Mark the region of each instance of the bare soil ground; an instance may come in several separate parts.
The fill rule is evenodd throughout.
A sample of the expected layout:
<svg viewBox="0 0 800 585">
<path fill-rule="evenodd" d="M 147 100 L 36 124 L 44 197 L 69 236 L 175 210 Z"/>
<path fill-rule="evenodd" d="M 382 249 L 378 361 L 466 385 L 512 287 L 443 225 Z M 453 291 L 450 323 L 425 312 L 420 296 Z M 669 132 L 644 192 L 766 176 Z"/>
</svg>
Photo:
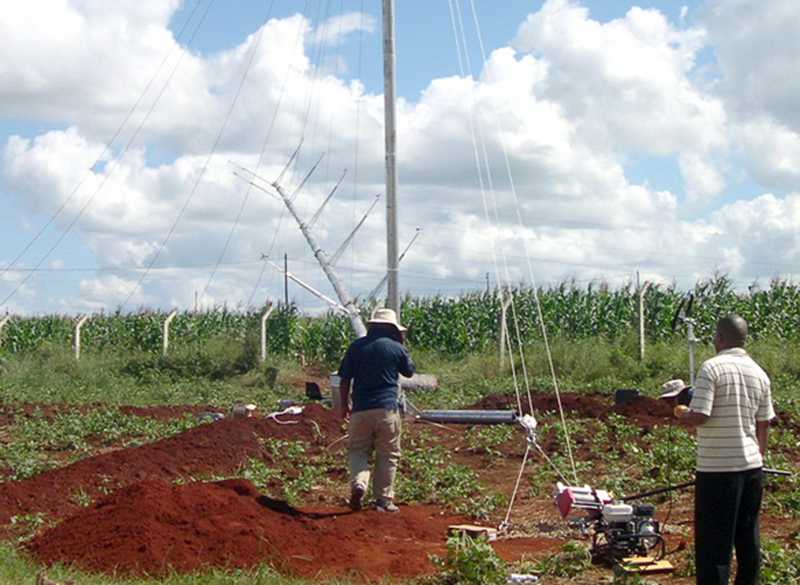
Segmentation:
<svg viewBox="0 0 800 585">
<path fill-rule="evenodd" d="M 388 514 L 369 509 L 353 513 L 346 507 L 347 477 L 344 451 L 346 427 L 334 412 L 317 402 L 307 402 L 300 415 L 284 415 L 277 419 L 258 412 L 251 418 L 224 418 L 195 427 L 169 438 L 132 448 L 108 449 L 27 480 L 0 482 L 0 537 L 14 538 L 14 517 L 42 513 L 52 524 L 22 545 L 27 555 L 44 566 L 63 561 L 98 573 L 159 576 L 172 571 L 192 571 L 210 566 L 248 568 L 267 561 L 286 574 L 320 581 L 340 575 L 357 576 L 366 581 L 412 578 L 436 572 L 429 555 L 445 555 L 448 526 L 467 523 L 498 527 L 507 510 L 498 510 L 495 517 L 479 522 L 439 505 L 400 503 L 401 514 Z M 530 489 L 520 489 L 509 519 L 509 526 L 491 546 L 506 560 L 539 560 L 559 552 L 566 541 L 581 537 L 562 520 L 550 496 L 530 495 Z M 236 476 L 249 459 L 256 459 L 290 477 L 299 471 L 264 448 L 269 438 L 304 442 L 307 455 L 334 453 L 340 464 L 325 471 L 333 483 L 310 491 L 300 509 L 290 507 L 267 489 L 262 493 L 249 481 Z M 464 437 L 471 426 L 454 424 L 443 425 L 408 421 L 403 431 L 406 446 L 423 433 L 447 448 L 457 462 L 472 468 L 490 489 L 511 496 L 525 449 L 524 433 L 492 450 L 470 447 Z M 678 571 L 650 577 L 664 584 L 689 584 L 693 579 L 678 576 L 693 545 L 691 532 L 692 490 L 684 490 L 656 500 L 657 513 L 667 545 L 667 557 Z M 592 423 L 616 411 L 645 431 L 655 425 L 669 424 L 670 407 L 656 400 L 641 396 L 623 404 L 613 405 L 613 397 L 561 394 L 562 405 L 567 416 Z M 62 408 L 56 405 L 0 405 L 0 425 L 13 423 L 14 417 L 51 416 Z M 800 519 L 763 515 L 761 532 L 771 538 L 788 540 L 798 533 Z M 127 413 L 161 419 L 194 415 L 209 409 L 200 407 L 126 408 Z M 613 581 L 611 568 L 599 565 L 572 578 L 547 578 L 547 583 L 597 583 Z M 603 453 L 595 452 L 576 438 L 575 457 L 580 461 L 590 461 L 602 479 Z M 534 395 L 534 412 L 538 415 L 559 410 L 554 394 Z M 501 409 L 513 406 L 511 397 L 491 396 L 471 408 Z M 545 451 L 559 447 L 553 434 L 543 433 L 540 443 Z M 534 453 L 527 469 L 546 463 Z M 778 424 L 797 427 L 798 422 L 784 416 Z M 219 481 L 200 480 L 221 475 L 235 478 Z M 90 498 L 88 507 L 79 502 Z"/>
</svg>

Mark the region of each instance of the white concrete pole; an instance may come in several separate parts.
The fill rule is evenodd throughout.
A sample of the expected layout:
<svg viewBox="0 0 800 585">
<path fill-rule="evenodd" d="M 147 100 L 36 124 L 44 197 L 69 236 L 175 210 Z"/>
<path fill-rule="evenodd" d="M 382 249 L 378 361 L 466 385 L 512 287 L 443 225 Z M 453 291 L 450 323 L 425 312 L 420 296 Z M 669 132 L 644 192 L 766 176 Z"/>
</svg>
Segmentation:
<svg viewBox="0 0 800 585">
<path fill-rule="evenodd" d="M 169 340 L 169 330 L 170 324 L 177 314 L 177 309 L 173 309 L 169 314 L 166 319 L 163 325 L 162 336 L 162 347 L 163 355 L 166 356 L 168 352 Z"/>
<path fill-rule="evenodd" d="M 81 347 L 81 331 L 82 327 L 88 319 L 88 315 L 84 315 L 79 318 L 75 326 L 74 331 L 74 343 L 75 359 L 78 360 L 80 359 Z"/>
</svg>

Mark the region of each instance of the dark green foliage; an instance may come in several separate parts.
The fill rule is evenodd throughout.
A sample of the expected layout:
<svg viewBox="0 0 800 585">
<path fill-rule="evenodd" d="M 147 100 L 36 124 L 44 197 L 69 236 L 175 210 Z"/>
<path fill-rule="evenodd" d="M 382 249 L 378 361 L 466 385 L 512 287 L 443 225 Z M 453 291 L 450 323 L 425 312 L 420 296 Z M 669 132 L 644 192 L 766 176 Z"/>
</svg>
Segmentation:
<svg viewBox="0 0 800 585">
<path fill-rule="evenodd" d="M 510 346 L 515 350 L 543 339 L 601 339 L 621 346 L 624 355 L 634 355 L 638 325 L 638 292 L 631 284 L 612 290 L 603 282 L 581 287 L 574 280 L 546 290 L 524 287 L 462 294 L 458 297 L 404 298 L 400 318 L 408 326 L 407 341 L 411 349 L 436 351 L 442 358 L 455 360 L 499 345 L 504 301 L 510 298 L 505 316 Z M 644 295 L 645 332 L 649 344 L 686 339 L 686 323 L 676 314 L 682 306 L 682 316 L 693 318 L 695 338 L 710 340 L 717 319 L 730 312 L 738 312 L 750 323 L 752 339 L 764 337 L 791 341 L 800 337 L 800 286 L 774 278 L 764 291 L 756 283 L 745 293 L 735 291 L 728 276 L 717 274 L 687 291 L 679 291 L 674 285 L 649 287 Z M 201 352 L 210 344 L 223 343 L 239 346 L 240 358 L 234 367 L 211 364 L 210 371 L 239 371 L 258 364 L 262 309 L 241 311 L 220 307 L 211 311 L 179 313 L 171 322 L 169 337 L 170 356 L 174 350 Z M 334 368 L 354 335 L 347 317 L 331 311 L 319 316 L 302 315 L 294 305 L 277 306 L 266 323 L 267 352 L 287 358 L 302 350 L 307 361 Z M 93 314 L 82 328 L 81 347 L 86 353 L 113 350 L 161 354 L 163 344 L 163 326 L 168 314 L 163 312 L 141 311 L 133 314 Z M 67 349 L 73 344 L 75 320 L 61 316 L 12 317 L 0 333 L 0 354 L 21 354 L 39 352 L 48 347 Z"/>
<path fill-rule="evenodd" d="M 295 331 L 295 342 L 299 348 L 304 348 L 305 358 L 315 363 L 330 364 L 336 363 L 340 360 L 349 344 L 353 339 L 353 335 L 349 320 L 343 315 L 329 312 L 322 316 L 314 319 L 302 319 Z"/>
<path fill-rule="evenodd" d="M 72 339 L 73 324 L 67 317 L 59 316 L 42 316 L 44 317 L 11 318 L 2 331 L 0 339 L 4 350 L 13 353 L 22 353 L 35 351 L 48 342 L 68 345 Z"/>
<path fill-rule="evenodd" d="M 500 311 L 500 301 L 496 295 L 485 293 L 465 294 L 456 299 L 438 296 L 431 298 L 406 298 L 401 310 L 403 323 L 408 327 L 407 339 L 411 345 L 428 349 L 437 349 L 444 355 L 457 357 L 469 352 L 481 351 L 490 342 L 498 339 Z"/>
</svg>

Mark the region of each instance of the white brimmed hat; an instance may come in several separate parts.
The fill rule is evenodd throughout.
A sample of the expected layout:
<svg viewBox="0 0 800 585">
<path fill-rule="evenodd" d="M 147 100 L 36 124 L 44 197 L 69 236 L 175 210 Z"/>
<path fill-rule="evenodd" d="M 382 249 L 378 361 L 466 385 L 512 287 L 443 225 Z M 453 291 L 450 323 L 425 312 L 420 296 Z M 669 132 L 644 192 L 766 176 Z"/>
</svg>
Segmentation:
<svg viewBox="0 0 800 585">
<path fill-rule="evenodd" d="M 382 308 L 375 311 L 371 319 L 367 321 L 367 325 L 380 324 L 386 324 L 394 326 L 399 332 L 405 332 L 407 329 L 398 323 L 397 316 L 394 310 L 387 308 Z"/>
<path fill-rule="evenodd" d="M 687 386 L 682 379 L 676 379 L 663 383 L 660 389 L 660 398 L 670 398 L 678 396 Z"/>
</svg>

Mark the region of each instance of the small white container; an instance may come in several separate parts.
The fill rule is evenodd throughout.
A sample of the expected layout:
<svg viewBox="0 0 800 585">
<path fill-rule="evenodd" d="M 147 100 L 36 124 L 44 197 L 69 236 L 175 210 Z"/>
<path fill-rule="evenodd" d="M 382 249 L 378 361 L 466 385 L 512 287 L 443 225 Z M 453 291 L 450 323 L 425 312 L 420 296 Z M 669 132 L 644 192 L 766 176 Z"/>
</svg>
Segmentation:
<svg viewBox="0 0 800 585">
<path fill-rule="evenodd" d="M 626 522 L 630 521 L 633 515 L 633 507 L 628 504 L 621 503 L 619 504 L 608 504 L 603 507 L 602 514 L 603 518 L 608 522 Z"/>
</svg>

